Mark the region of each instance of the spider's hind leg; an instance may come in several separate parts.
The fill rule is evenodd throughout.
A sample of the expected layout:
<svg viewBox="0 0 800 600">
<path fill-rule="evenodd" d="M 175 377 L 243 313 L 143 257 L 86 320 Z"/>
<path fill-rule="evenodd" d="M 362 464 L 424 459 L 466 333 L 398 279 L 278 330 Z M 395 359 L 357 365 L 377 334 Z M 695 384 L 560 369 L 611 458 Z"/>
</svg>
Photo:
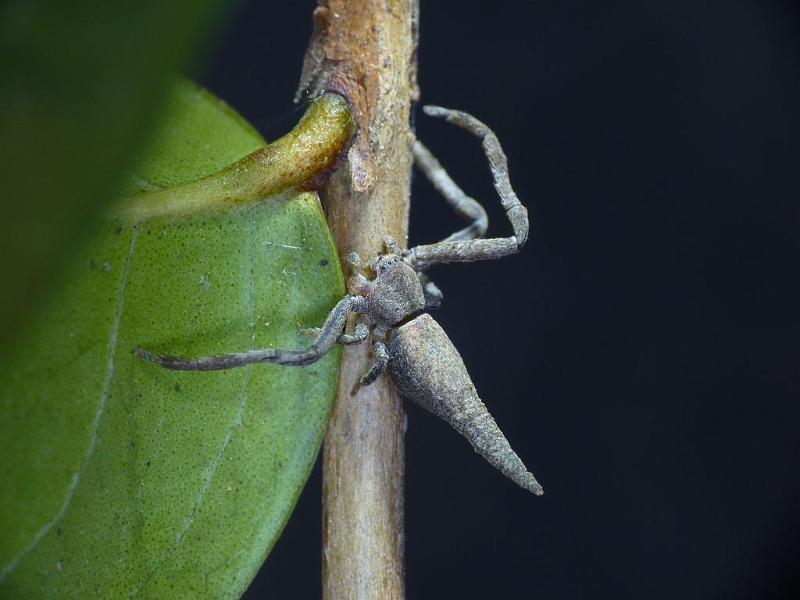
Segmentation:
<svg viewBox="0 0 800 600">
<path fill-rule="evenodd" d="M 388 364 L 389 356 L 388 351 L 383 341 L 378 340 L 374 340 L 372 346 L 376 359 L 371 368 L 360 377 L 359 384 L 362 386 L 366 386 L 372 383 L 385 371 Z"/>
</svg>

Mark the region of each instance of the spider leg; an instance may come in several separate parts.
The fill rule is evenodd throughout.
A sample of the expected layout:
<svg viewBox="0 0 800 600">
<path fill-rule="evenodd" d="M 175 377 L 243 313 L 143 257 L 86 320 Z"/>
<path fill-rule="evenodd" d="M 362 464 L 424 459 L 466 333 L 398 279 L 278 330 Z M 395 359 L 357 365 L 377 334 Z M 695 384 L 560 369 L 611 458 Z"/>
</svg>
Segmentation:
<svg viewBox="0 0 800 600">
<path fill-rule="evenodd" d="M 481 239 L 449 239 L 435 244 L 418 246 L 404 252 L 405 259 L 418 270 L 423 270 L 434 264 L 464 262 L 472 262 L 499 258 L 517 253 L 527 240 L 529 227 L 527 210 L 521 203 L 511 187 L 508 172 L 507 159 L 495 134 L 484 124 L 469 114 L 439 107 L 427 106 L 422 109 L 430 116 L 442 117 L 481 138 L 484 151 L 487 157 L 493 177 L 494 185 L 514 232 L 512 236 L 505 238 Z"/>
<path fill-rule="evenodd" d="M 156 355 L 138 348 L 133 351 L 135 355 L 169 369 L 199 371 L 223 370 L 258 363 L 271 363 L 292 366 L 304 366 L 317 361 L 323 356 L 336 344 L 345 325 L 348 314 L 352 312 L 363 313 L 366 309 L 366 298 L 359 296 L 347 296 L 338 303 L 329 314 L 313 345 L 305 350 L 288 350 L 271 348 L 254 350 L 236 353 L 196 358 L 188 358 Z M 359 335 L 359 328 L 354 336 Z"/>
<path fill-rule="evenodd" d="M 359 344 L 365 341 L 369 334 L 369 329 L 366 323 L 359 321 L 356 325 L 352 334 L 348 334 L 344 333 L 339 335 L 336 343 L 342 345 L 352 345 Z"/>
<path fill-rule="evenodd" d="M 368 371 L 361 376 L 359 383 L 362 386 L 367 386 L 374 382 L 385 370 L 388 364 L 389 356 L 385 343 L 379 340 L 374 340 L 372 346 L 373 351 L 376 356 L 376 360 Z"/>
<path fill-rule="evenodd" d="M 468 226 L 454 233 L 443 240 L 447 242 L 473 239 L 482 237 L 486 232 L 488 225 L 488 218 L 485 210 L 479 202 L 464 193 L 429 150 L 420 141 L 416 141 L 412 147 L 415 164 L 445 199 L 457 214 L 470 222 Z"/>
<path fill-rule="evenodd" d="M 387 254 L 391 254 L 400 255 L 401 251 L 399 246 L 395 238 L 391 236 L 386 236 L 384 239 L 384 249 Z"/>
<path fill-rule="evenodd" d="M 350 252 L 347 257 L 345 261 L 348 267 L 351 272 L 360 272 L 362 268 L 361 258 L 359 254 L 355 252 Z"/>
<path fill-rule="evenodd" d="M 345 261 L 350 274 L 347 280 L 347 289 L 350 294 L 357 295 L 367 295 L 367 294 L 372 283 L 364 276 L 360 257 L 356 252 L 351 252 Z"/>
<path fill-rule="evenodd" d="M 347 345 L 360 344 L 366 339 L 369 334 L 369 329 L 367 324 L 361 321 L 356 323 L 353 334 L 342 333 L 338 337 L 336 343 L 340 345 Z M 322 327 L 314 327 L 312 328 L 304 328 L 300 330 L 301 334 L 317 337 L 322 331 Z"/>
<path fill-rule="evenodd" d="M 418 275 L 419 280 L 423 288 L 423 292 L 425 299 L 425 310 L 437 310 L 440 308 L 443 298 L 443 294 L 436 284 L 423 272 L 419 272 Z"/>
</svg>

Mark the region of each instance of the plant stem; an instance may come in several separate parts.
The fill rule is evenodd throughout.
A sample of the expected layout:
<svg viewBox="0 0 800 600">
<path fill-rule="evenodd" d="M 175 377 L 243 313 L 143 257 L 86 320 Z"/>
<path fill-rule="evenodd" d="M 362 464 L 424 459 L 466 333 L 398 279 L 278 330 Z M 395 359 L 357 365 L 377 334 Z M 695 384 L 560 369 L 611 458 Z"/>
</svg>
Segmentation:
<svg viewBox="0 0 800 600">
<path fill-rule="evenodd" d="M 416 99 L 416 41 L 418 0 L 320 0 L 315 13 L 315 32 L 307 53 L 301 88 L 336 91 L 351 99 L 360 130 L 348 153 L 346 168 L 340 168 L 320 193 L 341 257 L 355 251 L 365 259 L 381 253 L 383 238 L 389 234 L 402 242 L 407 240 L 412 136 L 409 124 L 411 101 Z M 404 414 L 400 397 L 387 376 L 353 393 L 359 376 L 368 369 L 373 359 L 366 344 L 344 349 L 337 403 L 328 428 L 323 455 L 323 596 L 328 599 L 404 598 L 403 529 Z"/>
</svg>

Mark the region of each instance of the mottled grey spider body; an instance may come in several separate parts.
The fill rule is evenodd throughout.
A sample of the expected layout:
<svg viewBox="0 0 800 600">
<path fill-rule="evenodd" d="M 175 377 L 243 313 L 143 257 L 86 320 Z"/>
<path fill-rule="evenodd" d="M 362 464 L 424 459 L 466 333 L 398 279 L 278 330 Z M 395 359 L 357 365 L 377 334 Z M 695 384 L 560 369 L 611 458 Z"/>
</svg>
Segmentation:
<svg viewBox="0 0 800 600">
<path fill-rule="evenodd" d="M 349 294 L 334 307 L 322 328 L 315 331 L 316 341 L 306 350 L 261 349 L 231 354 L 198 358 L 160 357 L 137 348 L 136 355 L 171 369 L 204 371 L 226 369 L 261 362 L 298 366 L 310 364 L 323 356 L 336 344 L 362 343 L 370 336 L 376 360 L 371 369 L 360 378 L 360 385 L 368 385 L 387 370 L 403 396 L 414 401 L 446 421 L 469 441 L 476 451 L 513 481 L 537 495 L 542 495 L 542 488 L 515 453 L 480 399 L 460 355 L 444 331 L 425 310 L 438 308 L 443 295 L 425 273 L 426 269 L 435 264 L 495 259 L 518 252 L 528 236 L 528 212 L 515 195 L 509 183 L 506 158 L 496 137 L 487 126 L 468 114 L 438 107 L 425 107 L 426 114 L 443 117 L 481 137 L 494 179 L 494 184 L 515 234 L 506 238 L 480 239 L 487 229 L 486 213 L 478 202 L 464 194 L 425 147 L 418 141 L 414 147 L 415 162 L 458 213 L 470 221 L 470 225 L 436 244 L 424 245 L 401 251 L 393 238 L 386 238 L 385 252 L 368 265 L 375 277 L 369 279 L 361 271 L 358 256 L 351 256 L 349 260 L 353 273 L 348 284 Z M 343 333 L 350 313 L 359 315 L 353 334 Z"/>
</svg>

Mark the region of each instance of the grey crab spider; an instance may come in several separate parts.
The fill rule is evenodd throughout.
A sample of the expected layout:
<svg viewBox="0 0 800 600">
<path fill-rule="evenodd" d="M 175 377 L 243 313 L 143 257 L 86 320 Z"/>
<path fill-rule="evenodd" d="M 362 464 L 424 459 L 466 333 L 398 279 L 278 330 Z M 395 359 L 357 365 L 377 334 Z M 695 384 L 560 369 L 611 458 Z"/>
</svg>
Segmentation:
<svg viewBox="0 0 800 600">
<path fill-rule="evenodd" d="M 459 188 L 429 151 L 418 141 L 413 148 L 415 162 L 455 211 L 470 222 L 467 227 L 434 244 L 417 246 L 402 252 L 394 238 L 385 238 L 385 252 L 369 264 L 375 278 L 369 279 L 361 271 L 358 257 L 352 254 L 349 262 L 354 272 L 349 282 L 349 295 L 337 303 L 316 335 L 315 343 L 303 351 L 271 348 L 197 358 L 158 356 L 141 349 L 134 350 L 136 355 L 170 369 L 198 371 L 223 370 L 256 363 L 271 363 L 292 366 L 304 366 L 319 360 L 336 344 L 359 344 L 370 338 L 376 361 L 360 380 L 360 385 L 369 385 L 387 370 L 402 395 L 416 402 L 448 423 L 468 440 L 476 451 L 517 484 L 539 496 L 544 490 L 516 454 L 479 397 L 459 353 L 443 330 L 425 310 L 439 308 L 443 294 L 427 276 L 426 270 L 435 264 L 469 262 L 501 258 L 518 252 L 527 240 L 529 224 L 526 208 L 522 205 L 510 185 L 506 157 L 495 134 L 483 123 L 467 113 L 428 105 L 423 110 L 430 116 L 441 117 L 481 138 L 500 200 L 513 229 L 513 235 L 505 238 L 482 239 L 489 223 L 484 208 Z M 352 312 L 360 316 L 352 334 L 344 333 L 347 318 Z"/>
</svg>

